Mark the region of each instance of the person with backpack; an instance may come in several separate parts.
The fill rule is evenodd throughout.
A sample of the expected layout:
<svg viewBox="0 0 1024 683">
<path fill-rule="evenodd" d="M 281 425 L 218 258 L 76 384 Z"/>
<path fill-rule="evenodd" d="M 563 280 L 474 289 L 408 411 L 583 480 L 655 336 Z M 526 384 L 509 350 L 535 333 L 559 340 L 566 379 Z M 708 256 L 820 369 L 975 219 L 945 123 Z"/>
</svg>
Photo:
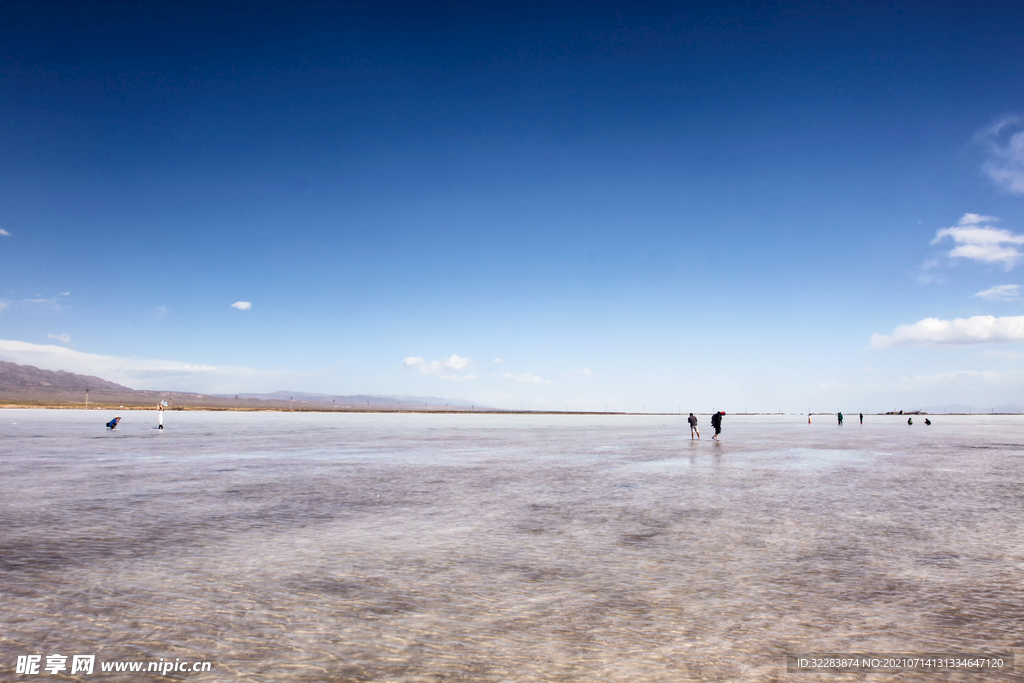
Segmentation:
<svg viewBox="0 0 1024 683">
<path fill-rule="evenodd" d="M 700 436 L 698 428 L 698 420 L 692 412 L 689 415 L 688 420 L 691 430 L 691 440 L 693 440 L 695 434 L 697 440 L 700 440 Z"/>
<path fill-rule="evenodd" d="M 721 431 L 722 419 L 725 413 L 721 411 L 717 411 L 711 418 L 711 422 L 714 429 L 715 433 L 712 438 L 713 440 L 720 441 L 719 435 Z"/>
</svg>

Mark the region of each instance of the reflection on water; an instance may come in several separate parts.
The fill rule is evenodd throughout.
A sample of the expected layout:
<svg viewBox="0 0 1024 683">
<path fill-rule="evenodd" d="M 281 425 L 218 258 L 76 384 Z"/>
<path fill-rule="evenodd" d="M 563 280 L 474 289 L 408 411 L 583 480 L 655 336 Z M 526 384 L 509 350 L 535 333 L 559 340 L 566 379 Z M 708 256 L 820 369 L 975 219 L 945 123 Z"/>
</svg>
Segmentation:
<svg viewBox="0 0 1024 683">
<path fill-rule="evenodd" d="M 127 412 L 118 433 L 104 432 L 102 412 L 0 411 L 0 592 L 0 671 L 12 680 L 17 654 L 96 653 L 99 659 L 203 658 L 214 662 L 214 672 L 181 676 L 195 681 L 509 681 L 864 680 L 853 675 L 786 674 L 784 652 L 877 652 L 1008 651 L 1024 647 L 1020 624 L 1024 621 L 1024 419 L 938 417 L 931 428 L 871 415 L 865 425 L 806 425 L 801 418 L 726 418 L 722 442 L 691 442 L 684 417 L 168 413 L 164 434 L 155 431 L 155 414 Z M 978 674 L 940 674 L 944 680 L 978 680 Z M 935 674 L 904 674 L 898 680 L 936 680 Z"/>
</svg>

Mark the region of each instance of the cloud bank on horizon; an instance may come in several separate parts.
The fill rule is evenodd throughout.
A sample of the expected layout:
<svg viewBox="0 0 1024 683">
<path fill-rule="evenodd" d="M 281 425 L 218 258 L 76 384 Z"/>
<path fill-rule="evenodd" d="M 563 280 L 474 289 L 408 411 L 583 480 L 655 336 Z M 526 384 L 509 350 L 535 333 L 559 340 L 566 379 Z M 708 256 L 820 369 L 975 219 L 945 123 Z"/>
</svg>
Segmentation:
<svg viewBox="0 0 1024 683">
<path fill-rule="evenodd" d="M 82 352 L 63 346 L 35 344 L 26 342 L 0 339 L 0 360 L 52 370 L 62 370 L 78 374 L 91 375 L 136 389 L 218 393 L 225 386 L 240 387 L 234 391 L 241 391 L 247 386 L 259 385 L 275 377 L 276 373 L 242 367 L 206 365 L 156 359 L 114 356 Z M 48 336 L 70 344 L 70 337 L 65 334 Z"/>
</svg>

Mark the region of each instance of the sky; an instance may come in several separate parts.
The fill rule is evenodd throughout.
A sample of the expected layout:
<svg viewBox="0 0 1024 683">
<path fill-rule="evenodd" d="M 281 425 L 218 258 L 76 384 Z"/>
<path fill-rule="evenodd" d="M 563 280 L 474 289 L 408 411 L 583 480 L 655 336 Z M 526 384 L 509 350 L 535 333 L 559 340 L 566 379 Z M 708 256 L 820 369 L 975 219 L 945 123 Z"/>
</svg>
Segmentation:
<svg viewBox="0 0 1024 683">
<path fill-rule="evenodd" d="M 10 2 L 0 9 L 0 360 L 95 375 L 135 388 L 220 393 L 290 391 L 451 397 L 502 408 L 708 412 L 871 412 L 941 406 L 1024 406 L 1024 9 L 1014 3 L 961 2 L 455 3 L 82 3 Z"/>
</svg>

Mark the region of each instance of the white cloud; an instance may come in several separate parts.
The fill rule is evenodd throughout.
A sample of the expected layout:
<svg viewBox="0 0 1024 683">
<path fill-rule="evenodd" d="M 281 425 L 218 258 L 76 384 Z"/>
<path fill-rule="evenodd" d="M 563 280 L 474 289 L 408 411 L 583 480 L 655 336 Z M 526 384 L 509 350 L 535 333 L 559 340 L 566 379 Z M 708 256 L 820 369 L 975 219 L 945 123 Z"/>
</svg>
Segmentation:
<svg viewBox="0 0 1024 683">
<path fill-rule="evenodd" d="M 57 335 L 51 334 L 47 334 L 47 338 L 55 339 L 60 341 L 66 344 L 70 345 L 71 339 L 69 335 L 64 333 Z"/>
<path fill-rule="evenodd" d="M 70 296 L 71 293 L 69 292 L 63 292 L 62 291 L 61 296 Z"/>
<path fill-rule="evenodd" d="M 232 304 L 230 306 L 240 310 L 250 310 L 252 306 L 251 302 L 243 301 L 239 301 Z"/>
<path fill-rule="evenodd" d="M 232 366 L 216 366 L 155 359 L 118 357 L 81 352 L 64 346 L 35 344 L 10 340 L 0 340 L 0 360 L 29 365 L 52 370 L 63 370 L 80 374 L 93 375 L 136 389 L 167 390 L 226 393 L 230 391 L 265 390 L 268 385 L 281 381 L 281 375 L 249 368 Z"/>
<path fill-rule="evenodd" d="M 984 343 L 1007 343 L 1024 341 L 1024 316 L 997 317 L 991 316 L 976 316 L 964 319 L 944 320 L 933 318 L 927 318 L 911 325 L 897 326 L 891 335 L 872 334 L 870 348 L 881 349 L 906 345 L 926 346 L 945 345 L 960 345 Z"/>
<path fill-rule="evenodd" d="M 501 376 L 503 377 L 521 383 L 532 383 L 553 384 L 552 380 L 546 380 L 538 376 L 533 375 L 529 373 L 522 373 L 516 374 L 510 373 L 506 373 Z"/>
<path fill-rule="evenodd" d="M 949 236 L 956 246 L 947 254 L 952 258 L 964 258 L 991 263 L 1002 263 L 1008 270 L 1015 266 L 1024 255 L 1016 245 L 1024 245 L 1024 235 L 1018 235 L 1007 230 L 993 227 L 989 224 L 998 220 L 994 217 L 968 213 L 961 218 L 957 225 L 937 230 L 936 235 L 930 244 L 935 245 Z"/>
<path fill-rule="evenodd" d="M 958 222 L 959 226 L 985 224 L 999 221 L 997 217 L 971 213 L 965 213 Z"/>
<path fill-rule="evenodd" d="M 976 135 L 977 139 L 984 147 L 987 153 L 987 158 L 982 168 L 997 185 L 1016 194 L 1024 194 L 1024 116 L 1008 116 Z"/>
<path fill-rule="evenodd" d="M 0 236 L 10 236 L 10 233 L 7 231 L 1 228 L 0 229 Z"/>
<path fill-rule="evenodd" d="M 1020 285 L 1016 284 L 1010 284 L 1006 285 L 998 285 L 986 290 L 977 293 L 973 296 L 990 300 L 1002 300 L 1000 301 L 1012 300 L 1020 298 Z"/>
<path fill-rule="evenodd" d="M 500 357 L 498 358 L 496 358 L 491 361 L 493 363 L 502 363 L 503 361 Z"/>
<path fill-rule="evenodd" d="M 446 368 L 458 371 L 467 368 L 471 363 L 471 358 L 467 357 L 460 357 L 454 354 L 447 359 L 441 364 Z"/>
<path fill-rule="evenodd" d="M 561 374 L 568 375 L 593 376 L 593 373 L 587 368 L 579 370 L 566 370 Z"/>
<path fill-rule="evenodd" d="M 455 373 L 469 367 L 473 360 L 468 357 L 461 357 L 454 354 L 445 359 L 433 361 L 429 363 L 420 357 L 408 357 L 402 361 L 401 366 L 416 369 L 422 373 L 436 376 L 442 379 L 455 381 L 474 380 L 479 378 L 475 375 L 459 375 Z"/>
</svg>

